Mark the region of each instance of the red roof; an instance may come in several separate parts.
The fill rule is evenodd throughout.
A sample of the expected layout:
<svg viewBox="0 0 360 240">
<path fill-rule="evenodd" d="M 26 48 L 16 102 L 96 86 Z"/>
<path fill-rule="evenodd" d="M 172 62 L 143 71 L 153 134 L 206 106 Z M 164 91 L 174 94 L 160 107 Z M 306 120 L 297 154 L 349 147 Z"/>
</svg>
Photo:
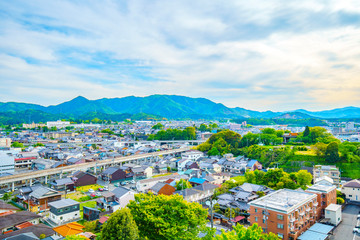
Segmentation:
<svg viewBox="0 0 360 240">
<path fill-rule="evenodd" d="M 238 222 L 242 220 L 242 219 L 246 219 L 245 218 L 244 216 L 237 216 L 231 221 L 234 222 Z"/>
<path fill-rule="evenodd" d="M 29 222 L 25 222 L 25 223 L 20 224 L 14 227 L 18 228 L 16 229 L 21 229 L 29 227 L 33 225 L 33 224 Z"/>
<path fill-rule="evenodd" d="M 99 219 L 99 223 L 103 224 L 104 223 L 107 221 L 109 217 L 105 216 L 103 216 Z"/>
</svg>

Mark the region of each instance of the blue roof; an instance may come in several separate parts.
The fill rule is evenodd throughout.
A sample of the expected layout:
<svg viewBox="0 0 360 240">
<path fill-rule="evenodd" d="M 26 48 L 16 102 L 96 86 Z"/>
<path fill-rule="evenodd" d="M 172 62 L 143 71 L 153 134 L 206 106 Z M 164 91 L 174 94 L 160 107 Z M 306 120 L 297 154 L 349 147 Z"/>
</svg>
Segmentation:
<svg viewBox="0 0 360 240">
<path fill-rule="evenodd" d="M 204 184 L 202 183 L 206 182 L 206 180 L 202 178 L 193 178 L 189 179 L 189 182 L 191 182 L 199 184 Z"/>
<path fill-rule="evenodd" d="M 258 161 L 256 160 L 250 160 L 247 165 L 247 167 L 251 167 Z"/>
<path fill-rule="evenodd" d="M 316 223 L 308 229 L 308 231 L 312 231 L 324 234 L 328 234 L 334 227 L 334 226 L 318 223 Z"/>
<path fill-rule="evenodd" d="M 303 240 L 315 240 L 313 239 L 320 240 L 324 240 L 329 236 L 326 234 L 324 234 L 316 232 L 311 231 L 307 231 L 305 232 L 296 239 Z"/>
<path fill-rule="evenodd" d="M 335 227 L 333 226 L 327 225 L 319 223 L 316 223 L 312 226 L 305 232 L 300 236 L 297 238 L 300 240 L 314 240 L 312 239 L 320 240 L 324 240 L 328 237 L 328 233 Z"/>
</svg>

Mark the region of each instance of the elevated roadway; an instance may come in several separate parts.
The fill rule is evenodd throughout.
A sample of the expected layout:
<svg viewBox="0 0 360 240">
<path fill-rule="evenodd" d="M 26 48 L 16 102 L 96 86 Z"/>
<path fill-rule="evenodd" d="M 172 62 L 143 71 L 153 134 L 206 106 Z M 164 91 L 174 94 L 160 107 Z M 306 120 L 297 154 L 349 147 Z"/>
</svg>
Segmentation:
<svg viewBox="0 0 360 240">
<path fill-rule="evenodd" d="M 137 162 L 143 159 L 149 159 L 164 155 L 170 155 L 184 152 L 190 150 L 190 147 L 181 148 L 150 153 L 142 154 L 127 156 L 123 157 L 113 158 L 91 162 L 78 164 L 56 168 L 27 172 L 6 176 L 0 178 L 0 185 L 12 184 L 12 190 L 14 190 L 14 186 L 16 182 L 29 180 L 31 185 L 33 179 L 38 178 L 45 177 L 45 183 L 47 183 L 47 177 L 53 175 L 60 174 L 60 178 L 63 173 L 67 172 L 71 172 L 79 170 L 84 170 L 94 168 L 95 173 L 97 167 L 106 166 L 117 165 L 126 162 Z"/>
</svg>

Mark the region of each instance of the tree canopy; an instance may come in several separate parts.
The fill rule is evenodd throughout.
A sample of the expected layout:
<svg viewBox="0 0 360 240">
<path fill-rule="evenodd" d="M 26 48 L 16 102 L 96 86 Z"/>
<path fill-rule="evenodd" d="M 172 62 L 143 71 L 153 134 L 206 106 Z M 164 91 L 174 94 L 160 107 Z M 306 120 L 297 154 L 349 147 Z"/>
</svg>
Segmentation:
<svg viewBox="0 0 360 240">
<path fill-rule="evenodd" d="M 201 204 L 187 202 L 179 195 L 172 195 L 170 196 L 164 195 L 142 194 L 143 193 L 135 195 L 135 200 L 130 202 L 128 206 L 139 229 L 141 240 L 146 237 L 150 240 L 193 239 L 196 239 L 201 229 L 205 227 L 207 214 L 207 210 L 202 208 Z"/>
<path fill-rule="evenodd" d="M 237 224 L 232 231 L 228 231 L 226 232 L 222 229 L 222 234 L 220 235 L 215 236 L 215 240 L 278 240 L 279 238 L 273 233 L 267 233 L 269 234 L 263 233 L 263 232 L 262 228 L 255 223 L 249 227 L 247 228 L 246 229 L 243 225 Z"/>
<path fill-rule="evenodd" d="M 127 208 L 122 208 L 111 215 L 107 222 L 106 222 L 102 228 L 101 235 L 101 239 L 106 240 L 115 240 L 119 239 L 128 240 L 133 240 L 140 239 L 139 236 L 139 231 L 137 226 L 129 209 Z"/>
</svg>

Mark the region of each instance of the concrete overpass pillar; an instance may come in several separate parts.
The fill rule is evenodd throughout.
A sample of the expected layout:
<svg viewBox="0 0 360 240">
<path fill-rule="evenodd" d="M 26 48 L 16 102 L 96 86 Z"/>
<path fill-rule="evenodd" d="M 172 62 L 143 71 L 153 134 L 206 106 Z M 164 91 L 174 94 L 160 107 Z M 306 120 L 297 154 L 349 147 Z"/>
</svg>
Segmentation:
<svg viewBox="0 0 360 240">
<path fill-rule="evenodd" d="M 94 173 L 96 176 L 97 172 L 97 167 L 95 165 L 94 169 Z"/>
<path fill-rule="evenodd" d="M 12 191 L 13 193 L 15 190 L 15 184 L 16 183 L 12 182 L 12 187 L 11 185 Z"/>
<path fill-rule="evenodd" d="M 29 184 L 31 187 L 33 183 L 32 179 L 29 179 Z"/>
<path fill-rule="evenodd" d="M 45 176 L 45 184 L 49 183 L 48 182 L 48 176 Z"/>
</svg>

